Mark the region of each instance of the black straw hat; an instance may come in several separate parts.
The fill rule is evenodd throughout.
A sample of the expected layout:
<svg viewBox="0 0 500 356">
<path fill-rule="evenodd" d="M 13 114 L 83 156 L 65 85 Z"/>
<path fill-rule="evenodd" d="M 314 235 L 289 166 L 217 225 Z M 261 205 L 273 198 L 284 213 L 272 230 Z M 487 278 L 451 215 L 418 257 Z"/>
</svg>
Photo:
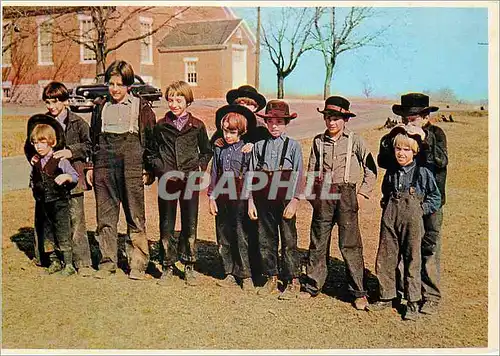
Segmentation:
<svg viewBox="0 0 500 356">
<path fill-rule="evenodd" d="M 37 153 L 36 151 L 31 143 L 31 135 L 33 130 L 37 125 L 42 124 L 46 124 L 50 126 L 55 130 L 57 143 L 53 148 L 55 152 L 56 151 L 65 148 L 65 139 L 64 130 L 62 126 L 56 119 L 51 116 L 44 114 L 37 114 L 30 117 L 27 124 L 27 135 L 24 150 L 25 148 L 25 154 L 30 157 Z"/>
<path fill-rule="evenodd" d="M 392 106 L 392 110 L 396 115 L 403 116 L 417 115 L 421 114 L 425 114 L 439 110 L 439 108 L 435 106 L 429 106 L 429 96 L 421 93 L 409 93 L 401 96 L 401 104 L 395 104 Z"/>
<path fill-rule="evenodd" d="M 266 100 L 264 96 L 259 93 L 253 86 L 247 85 L 243 85 L 236 89 L 229 90 L 226 95 L 226 99 L 228 104 L 232 105 L 236 99 L 240 98 L 245 97 L 255 100 L 258 106 L 254 112 L 257 112 L 263 109 L 266 105 Z"/>
<path fill-rule="evenodd" d="M 349 110 L 350 102 L 346 99 L 342 97 L 338 96 L 331 96 L 325 100 L 325 106 L 323 110 L 319 110 L 317 107 L 317 111 L 323 114 L 337 115 L 347 117 L 355 117 L 356 115 Z"/>
</svg>

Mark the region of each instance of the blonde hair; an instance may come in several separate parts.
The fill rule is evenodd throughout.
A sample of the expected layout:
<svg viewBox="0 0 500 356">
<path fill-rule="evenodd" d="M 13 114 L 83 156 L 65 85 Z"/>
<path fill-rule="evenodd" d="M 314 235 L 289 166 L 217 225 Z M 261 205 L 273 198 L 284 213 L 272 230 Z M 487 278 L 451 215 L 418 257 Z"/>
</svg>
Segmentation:
<svg viewBox="0 0 500 356">
<path fill-rule="evenodd" d="M 38 142 L 44 140 L 46 140 L 49 145 L 51 146 L 56 144 L 57 142 L 56 133 L 53 127 L 49 125 L 45 124 L 39 124 L 34 127 L 30 136 L 30 141 L 32 142 L 36 141 Z"/>
<path fill-rule="evenodd" d="M 178 95 L 183 96 L 186 100 L 186 104 L 189 104 L 188 105 L 194 101 L 194 97 L 193 93 L 189 84 L 183 81 L 175 81 L 168 86 L 165 91 L 165 98 L 168 102 L 168 98 L 172 96 Z"/>
<path fill-rule="evenodd" d="M 221 127 L 226 129 L 229 130 L 238 130 L 238 135 L 240 136 L 246 132 L 247 130 L 247 119 L 242 115 L 238 113 L 233 112 L 229 112 L 231 113 L 226 114 L 221 121 Z M 227 127 L 223 127 L 225 123 L 227 123 Z"/>
<path fill-rule="evenodd" d="M 232 104 L 241 105 L 251 105 L 255 107 L 256 109 L 258 106 L 258 105 L 256 101 L 250 98 L 246 97 L 240 97 L 236 99 L 235 99 Z"/>
<path fill-rule="evenodd" d="M 393 141 L 393 147 L 399 146 L 400 147 L 409 147 L 416 155 L 419 151 L 419 145 L 417 141 L 413 138 L 405 134 L 397 134 Z"/>
</svg>

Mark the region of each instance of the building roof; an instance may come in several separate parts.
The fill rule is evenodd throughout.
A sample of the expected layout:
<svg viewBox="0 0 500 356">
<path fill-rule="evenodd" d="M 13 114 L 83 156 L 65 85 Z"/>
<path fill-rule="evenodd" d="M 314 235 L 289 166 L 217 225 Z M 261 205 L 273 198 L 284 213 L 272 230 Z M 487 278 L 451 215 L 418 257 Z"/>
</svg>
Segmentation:
<svg viewBox="0 0 500 356">
<path fill-rule="evenodd" d="M 231 19 L 227 20 L 216 20 L 189 22 L 184 22 L 177 24 L 160 42 L 158 47 L 167 49 L 178 48 L 185 48 L 194 47 L 199 48 L 203 47 L 208 48 L 213 46 L 218 47 L 225 44 L 225 43 L 242 22 L 242 19 Z"/>
</svg>

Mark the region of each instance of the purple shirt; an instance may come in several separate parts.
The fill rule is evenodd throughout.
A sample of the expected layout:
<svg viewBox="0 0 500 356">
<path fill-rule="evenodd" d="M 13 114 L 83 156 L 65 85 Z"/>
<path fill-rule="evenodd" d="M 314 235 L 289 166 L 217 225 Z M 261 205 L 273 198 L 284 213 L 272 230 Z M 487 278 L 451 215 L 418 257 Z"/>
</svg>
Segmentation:
<svg viewBox="0 0 500 356">
<path fill-rule="evenodd" d="M 72 182 L 75 183 L 78 181 L 79 174 L 76 171 L 71 165 L 69 161 L 66 159 L 61 159 L 58 164 L 58 168 L 62 169 L 63 174 L 70 174 L 72 178 Z M 53 151 L 41 158 L 40 162 L 41 164 L 42 169 L 53 155 Z"/>
<path fill-rule="evenodd" d="M 184 127 L 188 120 L 188 116 L 189 116 L 187 111 L 185 111 L 182 115 L 172 120 L 175 127 L 180 131 L 181 131 L 183 127 Z M 175 118 L 175 115 L 174 116 Z"/>
</svg>

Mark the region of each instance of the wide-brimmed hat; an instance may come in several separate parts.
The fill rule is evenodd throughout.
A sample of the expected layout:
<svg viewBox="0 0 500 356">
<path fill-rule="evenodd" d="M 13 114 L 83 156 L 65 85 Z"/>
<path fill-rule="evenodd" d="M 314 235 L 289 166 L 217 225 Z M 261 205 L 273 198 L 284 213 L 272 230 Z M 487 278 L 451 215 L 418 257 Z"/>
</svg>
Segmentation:
<svg viewBox="0 0 500 356">
<path fill-rule="evenodd" d="M 279 100 L 271 100 L 266 104 L 265 114 L 261 114 L 257 113 L 256 115 L 265 119 L 270 118 L 278 118 L 289 119 L 289 120 L 297 118 L 297 113 L 290 113 L 289 106 L 285 101 Z"/>
<path fill-rule="evenodd" d="M 226 99 L 228 104 L 233 104 L 235 100 L 242 97 L 246 97 L 252 99 L 256 102 L 258 107 L 256 108 L 255 112 L 262 110 L 266 105 L 266 100 L 264 96 L 259 93 L 253 86 L 247 85 L 243 85 L 236 89 L 229 90 L 226 95 Z"/>
<path fill-rule="evenodd" d="M 336 115 L 347 117 L 355 117 L 356 115 L 349 110 L 350 102 L 346 99 L 342 97 L 338 96 L 331 96 L 325 100 L 325 106 L 323 110 L 319 110 L 317 107 L 317 111 L 323 114 Z"/>
<path fill-rule="evenodd" d="M 397 124 L 390 132 L 390 136 L 394 137 L 398 134 L 405 134 L 410 137 L 415 139 L 419 142 L 423 142 L 425 138 L 425 133 L 422 128 L 419 127 L 411 124 Z"/>
<path fill-rule="evenodd" d="M 37 114 L 30 117 L 27 124 L 27 136 L 26 138 L 29 143 L 30 141 L 31 134 L 36 125 L 42 124 L 46 124 L 50 126 L 55 130 L 57 142 L 53 150 L 63 149 L 65 145 L 64 130 L 62 126 L 54 117 L 44 114 Z"/>
<path fill-rule="evenodd" d="M 429 96 L 422 93 L 408 93 L 401 96 L 401 104 L 394 104 L 392 107 L 392 111 L 397 115 L 402 116 L 406 116 L 424 114 L 432 112 L 439 110 L 439 108 L 435 106 L 429 106 Z"/>
<path fill-rule="evenodd" d="M 221 130 L 221 124 L 222 120 L 226 114 L 231 113 L 237 113 L 242 115 L 246 118 L 247 122 L 247 131 L 253 130 L 256 126 L 256 118 L 254 113 L 249 109 L 243 106 L 239 105 L 227 105 L 220 108 L 216 111 L 216 126 L 218 130 Z"/>
</svg>

